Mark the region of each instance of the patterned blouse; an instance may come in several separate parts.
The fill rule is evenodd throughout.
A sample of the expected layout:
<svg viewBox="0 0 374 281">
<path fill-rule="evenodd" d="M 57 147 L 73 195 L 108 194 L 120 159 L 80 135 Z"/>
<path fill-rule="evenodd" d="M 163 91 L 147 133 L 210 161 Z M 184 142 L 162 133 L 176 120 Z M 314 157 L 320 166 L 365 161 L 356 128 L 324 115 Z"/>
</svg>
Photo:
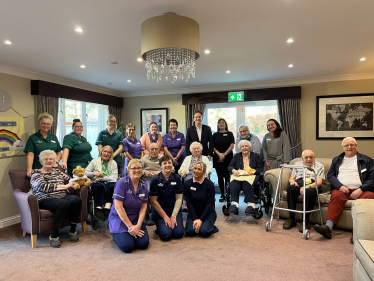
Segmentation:
<svg viewBox="0 0 374 281">
<path fill-rule="evenodd" d="M 53 168 L 51 173 L 42 173 L 41 170 L 33 170 L 31 175 L 31 179 L 30 181 L 33 193 L 37 197 L 38 202 L 48 198 L 64 198 L 67 193 L 67 189 L 60 190 L 56 190 L 58 185 L 64 185 L 68 183 L 70 179 L 68 175 L 62 172 L 57 168 Z"/>
<path fill-rule="evenodd" d="M 202 155 L 201 155 L 197 158 L 196 158 L 193 156 L 191 157 L 191 161 L 189 167 L 189 171 L 192 171 L 194 166 L 197 162 L 202 162 Z"/>
</svg>

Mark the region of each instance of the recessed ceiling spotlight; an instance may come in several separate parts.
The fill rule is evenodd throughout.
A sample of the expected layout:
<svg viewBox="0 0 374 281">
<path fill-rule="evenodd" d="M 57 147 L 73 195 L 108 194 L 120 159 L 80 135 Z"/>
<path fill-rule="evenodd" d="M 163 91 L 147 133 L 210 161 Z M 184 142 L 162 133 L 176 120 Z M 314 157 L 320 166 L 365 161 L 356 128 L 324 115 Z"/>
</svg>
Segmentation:
<svg viewBox="0 0 374 281">
<path fill-rule="evenodd" d="M 115 61 L 113 61 L 109 63 L 116 65 L 120 63 L 116 61 Z"/>
<path fill-rule="evenodd" d="M 81 68 L 86 68 L 86 66 L 82 64 L 80 67 Z"/>
<path fill-rule="evenodd" d="M 207 49 L 203 52 L 206 54 L 210 54 L 210 50 Z"/>
<path fill-rule="evenodd" d="M 359 61 L 365 61 L 367 59 L 363 57 L 359 59 L 361 60 Z"/>
<path fill-rule="evenodd" d="M 291 68 L 295 65 L 292 64 L 289 64 L 288 67 Z"/>
<path fill-rule="evenodd" d="M 291 38 L 290 37 L 287 41 L 287 43 L 293 43 L 295 41 Z"/>
<path fill-rule="evenodd" d="M 232 72 L 229 70 L 226 71 L 227 75 L 228 74 Z"/>
<path fill-rule="evenodd" d="M 137 58 L 138 63 L 139 62 L 142 62 L 143 60 L 143 59 L 139 57 L 140 58 Z"/>
<path fill-rule="evenodd" d="M 83 29 L 80 27 L 78 27 L 74 30 L 79 33 L 83 32 Z"/>
<path fill-rule="evenodd" d="M 132 82 L 130 81 L 132 80 L 127 80 L 128 83 Z"/>
<path fill-rule="evenodd" d="M 10 45 L 13 43 L 9 40 L 5 40 L 4 43 Z"/>
</svg>

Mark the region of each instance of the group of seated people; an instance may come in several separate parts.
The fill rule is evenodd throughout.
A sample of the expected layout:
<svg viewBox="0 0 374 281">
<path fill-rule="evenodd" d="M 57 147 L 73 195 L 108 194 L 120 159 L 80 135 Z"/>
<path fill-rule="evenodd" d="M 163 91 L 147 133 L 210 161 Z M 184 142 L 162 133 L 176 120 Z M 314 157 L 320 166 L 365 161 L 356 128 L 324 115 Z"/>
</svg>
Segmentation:
<svg viewBox="0 0 374 281">
<path fill-rule="evenodd" d="M 187 133 L 187 141 L 176 131 L 177 121 L 173 118 L 169 124 L 175 128 L 160 141 L 159 137 L 149 134 L 148 154 L 143 155 L 144 150 L 138 149 L 139 158 L 127 158 L 126 175 L 118 180 L 121 167 L 115 159 L 124 148 L 119 145 L 121 136 L 115 131 L 109 132 L 113 117 L 108 118 L 108 131 L 100 134 L 98 140 L 102 138 L 107 141 L 98 141 L 100 156 L 94 159 L 83 156 L 89 144 L 82 135 L 82 125 L 79 120 L 73 123 L 73 132 L 64 138 L 63 153 L 56 137 L 48 132 L 53 120 L 49 114 L 39 116 L 39 132 L 31 136 L 26 146 L 27 158 L 27 173 L 31 178 L 31 186 L 41 208 L 50 210 L 54 215 L 54 229 L 49 239 L 51 247 L 61 247 L 58 234 L 64 223 L 65 217 L 70 220 L 70 241 L 75 242 L 80 241 L 76 230 L 82 203 L 80 197 L 73 195 L 72 179 L 61 170 L 66 170 L 70 175 L 73 167 L 67 159 L 71 157 L 85 168 L 86 174 L 92 181 L 91 188 L 94 195 L 95 216 L 103 220 L 108 219 L 109 230 L 118 246 L 125 253 L 131 252 L 135 248 L 144 249 L 148 247 L 149 241 L 146 225 L 152 211 L 152 220 L 156 226 L 156 234 L 164 241 L 181 238 L 185 235 L 207 237 L 219 231 L 215 224 L 217 215 L 215 209 L 215 187 L 209 176 L 212 169 L 209 157 L 203 154 L 210 148 L 199 141 L 203 138 L 204 126 L 193 142 L 193 133 Z M 331 239 L 333 225 L 338 223 L 346 201 L 350 199 L 367 198 L 374 199 L 374 161 L 370 157 L 358 153 L 356 139 L 348 137 L 342 143 L 344 153 L 334 158 L 327 177 L 332 186 L 331 196 L 326 225 L 315 225 L 314 229 L 323 236 Z M 254 152 L 252 144 L 246 137 L 237 143 L 240 151 L 232 157 L 227 167 L 227 172 L 240 177 L 239 170 L 254 169 L 246 175 L 255 175 L 254 183 L 232 179 L 230 184 L 231 202 L 229 213 L 238 215 L 239 193 L 242 188 L 244 195 L 244 202 L 248 205 L 245 210 L 245 214 L 250 215 L 255 213 L 254 187 L 259 180 L 259 175 L 266 166 L 258 153 Z M 303 178 L 304 169 L 293 169 L 287 189 L 287 200 L 289 209 L 295 209 L 298 195 L 306 195 L 306 211 L 313 209 L 317 194 L 324 178 L 324 167 L 315 160 L 314 153 L 310 150 L 305 150 L 302 155 L 302 162 L 296 163 L 312 167 L 316 174 L 307 170 L 307 176 L 312 182 L 304 187 Z M 283 224 L 284 229 L 289 229 L 296 225 L 295 213 L 290 211 L 290 219 Z M 182 200 L 184 196 L 189 213 L 184 227 L 182 216 Z M 221 118 L 217 126 L 223 137 L 227 136 L 227 123 Z M 221 164 L 234 147 L 231 143 L 225 152 L 217 152 Z M 277 163 L 287 163 L 286 158 L 268 159 L 270 168 Z M 188 142 L 190 154 L 179 163 L 185 146 Z M 138 140 L 130 138 L 125 146 L 130 147 L 138 144 Z M 111 135 L 113 145 L 106 144 Z M 272 122 L 268 130 L 278 126 Z M 305 214 L 307 225 L 309 224 L 309 214 Z M 62 158 L 61 168 L 57 165 Z M 165 154 L 160 153 L 163 146 Z"/>
</svg>

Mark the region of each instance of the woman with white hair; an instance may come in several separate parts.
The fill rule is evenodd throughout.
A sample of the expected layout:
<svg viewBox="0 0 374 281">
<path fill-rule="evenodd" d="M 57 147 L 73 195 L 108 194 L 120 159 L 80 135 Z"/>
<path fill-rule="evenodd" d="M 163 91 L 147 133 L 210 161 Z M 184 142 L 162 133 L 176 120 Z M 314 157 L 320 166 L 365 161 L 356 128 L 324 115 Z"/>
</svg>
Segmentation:
<svg viewBox="0 0 374 281">
<path fill-rule="evenodd" d="M 102 148 L 100 152 L 99 157 L 93 159 L 85 169 L 85 175 L 89 177 L 92 180 L 91 189 L 93 191 L 95 212 L 95 216 L 100 220 L 105 220 L 109 216 L 110 210 L 113 200 L 112 198 L 115 185 L 118 179 L 118 173 L 117 162 L 113 159 L 114 153 L 112 147 L 108 145 Z"/>
<path fill-rule="evenodd" d="M 245 215 L 251 215 L 256 213 L 255 207 L 254 186 L 256 186 L 259 181 L 260 175 L 262 168 L 262 164 L 260 155 L 254 152 L 250 152 L 251 148 L 251 144 L 248 140 L 243 140 L 239 142 L 239 146 L 242 152 L 236 153 L 229 165 L 228 169 L 230 173 L 237 177 L 241 176 L 239 170 L 243 170 L 246 171 L 249 167 L 256 170 L 253 172 L 249 172 L 245 175 L 256 175 L 255 179 L 252 184 L 245 180 L 241 181 L 235 179 L 231 181 L 230 186 L 231 201 L 231 205 L 228 213 L 238 215 L 239 197 L 239 193 L 242 188 L 245 196 L 244 201 L 248 205 L 245 211 Z"/>
<path fill-rule="evenodd" d="M 184 160 L 178 172 L 181 177 L 186 181 L 192 178 L 193 176 L 193 168 L 196 162 L 203 162 L 206 166 L 207 167 L 205 171 L 205 177 L 208 177 L 209 175 L 212 171 L 212 167 L 209 160 L 207 156 L 204 156 L 200 153 L 202 153 L 203 147 L 201 143 L 197 142 L 193 142 L 190 146 L 190 150 L 192 154 L 192 155 L 187 156 Z"/>
<path fill-rule="evenodd" d="M 69 219 L 71 223 L 69 235 L 71 242 L 79 242 L 79 237 L 76 230 L 76 225 L 79 221 L 79 217 L 81 210 L 82 201 L 79 197 L 70 193 L 74 191 L 72 187 L 73 182 L 69 182 L 70 178 L 67 174 L 64 173 L 59 169 L 52 166 L 56 163 L 56 153 L 52 150 L 44 150 L 39 154 L 39 158 L 42 168 L 33 170 L 31 174 L 31 179 L 30 181 L 33 193 L 37 198 L 40 209 L 44 209 L 54 213 L 53 222 L 53 232 L 49 237 L 50 247 L 60 248 L 61 244 L 58 234 L 59 234 L 59 229 L 63 228 L 65 219 Z"/>
</svg>

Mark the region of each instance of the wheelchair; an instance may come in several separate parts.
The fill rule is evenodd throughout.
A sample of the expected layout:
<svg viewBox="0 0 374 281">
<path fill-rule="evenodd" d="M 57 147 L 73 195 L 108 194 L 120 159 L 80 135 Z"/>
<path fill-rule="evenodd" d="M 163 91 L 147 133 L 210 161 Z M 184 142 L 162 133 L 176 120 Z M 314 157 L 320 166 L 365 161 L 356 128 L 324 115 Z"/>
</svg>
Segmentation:
<svg viewBox="0 0 374 281">
<path fill-rule="evenodd" d="M 256 209 L 255 207 L 256 213 L 251 215 L 255 219 L 261 219 L 263 216 L 263 212 L 262 208 L 264 208 L 265 213 L 268 214 L 270 209 L 271 200 L 271 196 L 269 188 L 269 184 L 264 181 L 263 177 L 263 173 L 260 174 L 260 179 L 256 185 L 254 187 L 255 203 L 258 203 L 258 207 Z M 230 190 L 229 183 L 227 183 L 226 186 L 226 204 L 222 206 L 222 211 L 225 216 L 229 216 L 229 212 L 228 211 L 231 205 Z"/>
<path fill-rule="evenodd" d="M 92 229 L 96 231 L 98 228 L 98 223 L 100 220 L 100 219 L 96 217 L 95 213 L 94 200 L 94 193 L 91 188 L 91 186 L 89 186 L 88 189 L 87 203 L 88 213 L 90 216 L 91 220 L 90 224 L 91 222 Z M 100 221 L 104 221 L 106 220 L 102 220 Z"/>
</svg>

